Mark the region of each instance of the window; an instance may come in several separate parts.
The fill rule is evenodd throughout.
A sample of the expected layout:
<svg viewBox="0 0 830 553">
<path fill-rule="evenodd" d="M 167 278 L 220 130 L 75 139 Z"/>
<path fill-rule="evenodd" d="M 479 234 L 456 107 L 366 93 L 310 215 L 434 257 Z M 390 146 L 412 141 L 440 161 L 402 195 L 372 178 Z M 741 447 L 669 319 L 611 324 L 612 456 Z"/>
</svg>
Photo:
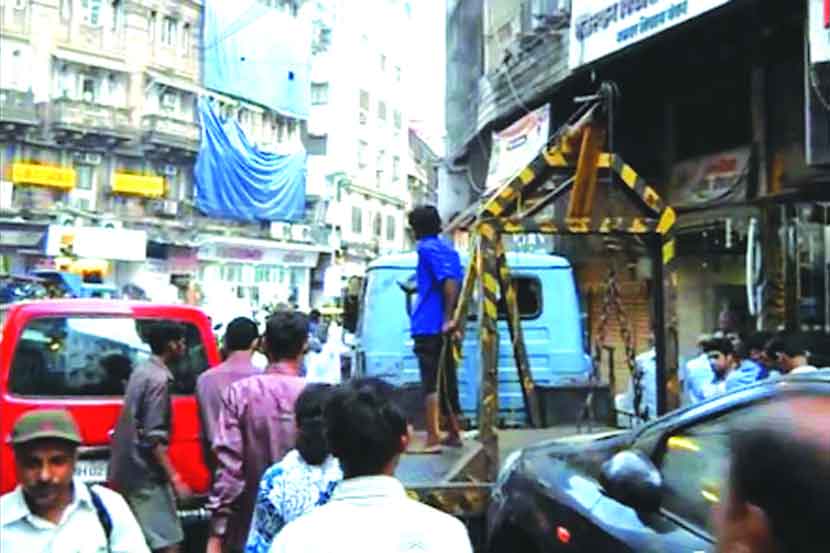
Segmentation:
<svg viewBox="0 0 830 553">
<path fill-rule="evenodd" d="M 162 44 L 172 47 L 176 47 L 176 37 L 178 24 L 177 20 L 169 16 L 165 16 L 162 21 L 161 38 Z"/>
<path fill-rule="evenodd" d="M 399 83 L 401 82 L 401 67 L 397 64 L 394 69 L 396 82 Z"/>
<path fill-rule="evenodd" d="M 97 83 L 93 78 L 81 76 L 82 83 L 81 90 L 81 99 L 85 102 L 92 103 L 96 101 L 97 95 Z"/>
<path fill-rule="evenodd" d="M 151 353 L 143 338 L 154 321 L 149 319 L 138 320 L 125 317 L 95 317 L 73 316 L 36 318 L 30 321 L 24 329 L 13 356 L 10 379 L 10 388 L 13 394 L 28 396 L 100 396 L 123 395 L 126 383 L 131 373 L 138 365 L 147 361 Z M 174 376 L 174 394 L 193 394 L 196 379 L 208 366 L 205 349 L 198 327 L 184 322 L 187 354 L 170 368 Z"/>
<path fill-rule="evenodd" d="M 81 5 L 83 16 L 83 22 L 88 25 L 95 26 L 99 26 L 101 23 L 101 16 L 102 0 L 82 0 Z"/>
<path fill-rule="evenodd" d="M 392 179 L 397 182 L 400 178 L 400 158 L 394 155 L 392 165 Z"/>
<path fill-rule="evenodd" d="M 182 52 L 186 58 L 190 55 L 191 33 L 191 27 L 190 23 L 185 23 L 182 28 L 181 44 Z"/>
<path fill-rule="evenodd" d="M 527 320 L 536 318 L 541 314 L 542 308 L 542 285 L 539 279 L 534 277 L 515 276 L 511 280 L 516 290 L 518 307 L 521 318 Z M 507 308 L 504 299 L 500 299 L 498 307 L 498 315 L 499 319 L 507 319 Z"/>
<path fill-rule="evenodd" d="M 176 111 L 178 108 L 179 101 L 178 103 L 179 98 L 178 94 L 170 91 L 166 91 L 161 95 L 160 100 L 160 104 L 163 111 L 170 112 Z"/>
<path fill-rule="evenodd" d="M 366 168 L 368 164 L 368 143 L 361 140 L 358 144 L 358 164 L 360 168 Z"/>
<path fill-rule="evenodd" d="M 78 190 L 91 190 L 93 187 L 93 167 L 88 165 L 77 165 L 75 169 L 77 177 L 76 181 Z"/>
<path fill-rule="evenodd" d="M 378 171 L 382 171 L 385 169 L 386 161 L 386 153 L 384 149 L 379 149 L 377 153 L 376 164 L 376 168 Z"/>
<path fill-rule="evenodd" d="M 665 510 L 706 531 L 712 532 L 711 521 L 712 509 L 719 501 L 729 456 L 729 433 L 739 427 L 753 423 L 758 416 L 762 416 L 767 403 L 763 402 L 741 408 L 714 419 L 704 421 L 675 433 L 667 439 L 659 468 L 663 477 L 663 498 L 662 505 Z"/>
<path fill-rule="evenodd" d="M 383 72 L 387 71 L 386 70 L 387 62 L 387 58 L 384 54 L 380 54 L 380 70 Z"/>
<path fill-rule="evenodd" d="M 368 92 L 364 90 L 360 90 L 360 108 L 363 110 L 369 110 L 370 106 L 370 97 Z"/>
<path fill-rule="evenodd" d="M 61 0 L 60 7 L 60 17 L 62 22 L 66 23 L 71 21 L 72 13 L 72 8 L 73 0 Z"/>
<path fill-rule="evenodd" d="M 378 118 L 383 122 L 387 121 L 387 107 L 385 102 L 381 101 L 379 101 L 378 106 Z"/>
<path fill-rule="evenodd" d="M 382 217 L 380 213 L 375 213 L 373 220 L 373 230 L 374 236 L 380 238 L 382 235 Z"/>
<path fill-rule="evenodd" d="M 395 240 L 396 236 L 396 221 L 394 215 L 387 215 L 386 236 L 387 241 L 391 242 Z"/>
<path fill-rule="evenodd" d="M 352 209 L 351 227 L 353 233 L 358 234 L 362 234 L 362 209 L 357 206 L 353 206 Z"/>
<path fill-rule="evenodd" d="M 402 127 L 402 115 L 400 111 L 398 110 L 394 110 L 393 116 L 394 120 L 394 125 L 395 129 L 400 130 Z"/>
<path fill-rule="evenodd" d="M 328 83 L 311 83 L 311 101 L 312 105 L 324 105 L 328 103 L 329 86 Z"/>
</svg>

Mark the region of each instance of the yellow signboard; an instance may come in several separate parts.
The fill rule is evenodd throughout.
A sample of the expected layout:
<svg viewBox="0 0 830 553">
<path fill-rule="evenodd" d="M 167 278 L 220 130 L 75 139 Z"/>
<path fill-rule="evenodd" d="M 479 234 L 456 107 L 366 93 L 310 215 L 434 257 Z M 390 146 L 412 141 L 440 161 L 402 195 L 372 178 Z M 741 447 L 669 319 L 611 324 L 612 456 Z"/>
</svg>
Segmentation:
<svg viewBox="0 0 830 553">
<path fill-rule="evenodd" d="M 112 193 L 120 194 L 135 195 L 150 198 L 159 198 L 165 196 L 165 185 L 164 178 L 159 176 L 149 176 L 120 173 L 113 174 Z"/>
<path fill-rule="evenodd" d="M 13 163 L 11 169 L 11 179 L 13 183 L 18 184 L 43 186 L 65 190 L 70 190 L 75 187 L 76 173 L 73 168 L 25 163 Z"/>
</svg>

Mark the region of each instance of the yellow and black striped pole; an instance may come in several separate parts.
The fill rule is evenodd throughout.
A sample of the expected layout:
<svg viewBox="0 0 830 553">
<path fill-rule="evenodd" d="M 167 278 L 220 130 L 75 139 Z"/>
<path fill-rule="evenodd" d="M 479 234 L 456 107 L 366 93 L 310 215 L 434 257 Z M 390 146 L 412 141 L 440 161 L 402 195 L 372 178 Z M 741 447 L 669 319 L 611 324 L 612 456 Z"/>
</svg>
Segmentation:
<svg viewBox="0 0 830 553">
<path fill-rule="evenodd" d="M 518 375 L 529 422 L 532 427 L 541 427 L 542 423 L 539 403 L 525 345 L 515 286 L 510 277 L 510 271 L 502 238 L 498 236 L 495 244 L 499 274 L 499 284 L 502 296 L 505 302 L 507 313 L 507 321 Z"/>
<path fill-rule="evenodd" d="M 483 222 L 479 227 L 479 253 L 477 257 L 480 288 L 480 359 L 479 438 L 485 453 L 486 465 L 485 472 L 492 480 L 497 476 L 499 463 L 498 450 L 498 437 L 496 431 L 499 404 L 498 395 L 498 347 L 499 343 L 497 325 L 499 283 L 496 250 L 497 233 L 494 226 L 488 222 Z"/>
</svg>

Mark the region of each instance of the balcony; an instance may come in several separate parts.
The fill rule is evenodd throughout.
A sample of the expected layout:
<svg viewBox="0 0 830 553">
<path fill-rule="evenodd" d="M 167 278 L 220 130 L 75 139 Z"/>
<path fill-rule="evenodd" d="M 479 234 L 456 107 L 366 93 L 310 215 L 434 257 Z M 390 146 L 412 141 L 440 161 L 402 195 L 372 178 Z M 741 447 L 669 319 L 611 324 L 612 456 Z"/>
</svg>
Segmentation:
<svg viewBox="0 0 830 553">
<path fill-rule="evenodd" d="M 21 9 L 14 7 L 11 2 L 6 2 L 4 6 L 0 6 L 0 32 L 4 33 L 20 35 L 29 35 L 30 27 L 30 10 L 25 8 Z"/>
<path fill-rule="evenodd" d="M 197 56 L 190 54 L 186 54 L 182 51 L 171 47 L 157 45 L 154 49 L 152 55 L 150 62 L 150 66 L 164 73 L 171 73 L 196 81 L 198 78 L 198 63 Z"/>
<path fill-rule="evenodd" d="M 126 52 L 126 43 L 123 31 L 113 32 L 103 26 L 95 26 L 83 24 L 64 24 L 60 29 L 58 41 L 60 45 L 75 50 L 81 50 L 101 56 L 123 58 Z"/>
<path fill-rule="evenodd" d="M 144 146 L 151 150 L 163 152 L 173 150 L 177 150 L 187 154 L 194 154 L 198 151 L 200 142 L 200 128 L 196 123 L 181 120 L 157 114 L 152 114 L 142 117 L 142 129 Z"/>
<path fill-rule="evenodd" d="M 77 146 L 97 147 L 106 146 L 114 146 L 130 140 L 135 137 L 135 133 L 130 124 L 129 110 L 125 108 L 120 108 L 65 98 L 61 98 L 52 101 L 52 127 L 57 141 L 62 143 L 69 142 Z"/>
<path fill-rule="evenodd" d="M 38 125 L 40 121 L 35 106 L 32 93 L 8 89 L 0 89 L 0 137 L 20 138 L 25 133 L 27 129 Z"/>
</svg>

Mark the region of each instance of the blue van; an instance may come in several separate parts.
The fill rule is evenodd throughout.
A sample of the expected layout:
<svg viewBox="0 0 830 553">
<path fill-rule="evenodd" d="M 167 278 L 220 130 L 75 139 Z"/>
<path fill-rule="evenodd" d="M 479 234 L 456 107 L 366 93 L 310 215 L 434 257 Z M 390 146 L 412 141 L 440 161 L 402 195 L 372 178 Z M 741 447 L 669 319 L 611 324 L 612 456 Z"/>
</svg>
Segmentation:
<svg viewBox="0 0 830 553">
<path fill-rule="evenodd" d="M 572 268 L 567 259 L 558 256 L 520 253 L 508 254 L 508 262 L 516 288 L 524 336 L 533 378 L 537 384 L 550 387 L 587 384 L 592 371 L 590 358 L 585 352 L 581 312 Z M 367 269 L 355 342 L 356 373 L 361 375 L 380 378 L 398 387 L 405 387 L 419 383 L 420 379 L 417 361 L 413 353 L 405 287 L 416 271 L 417 253 L 384 256 L 371 263 Z M 504 307 L 499 309 L 499 401 L 501 423 L 507 426 L 523 426 L 526 422 L 524 403 L 516 369 Z M 479 389 L 479 337 L 475 297 L 470 307 L 463 349 L 463 358 L 458 369 L 460 403 L 465 418 L 474 423 L 476 418 Z M 462 254 L 462 264 L 467 265 L 468 257 Z"/>
</svg>

